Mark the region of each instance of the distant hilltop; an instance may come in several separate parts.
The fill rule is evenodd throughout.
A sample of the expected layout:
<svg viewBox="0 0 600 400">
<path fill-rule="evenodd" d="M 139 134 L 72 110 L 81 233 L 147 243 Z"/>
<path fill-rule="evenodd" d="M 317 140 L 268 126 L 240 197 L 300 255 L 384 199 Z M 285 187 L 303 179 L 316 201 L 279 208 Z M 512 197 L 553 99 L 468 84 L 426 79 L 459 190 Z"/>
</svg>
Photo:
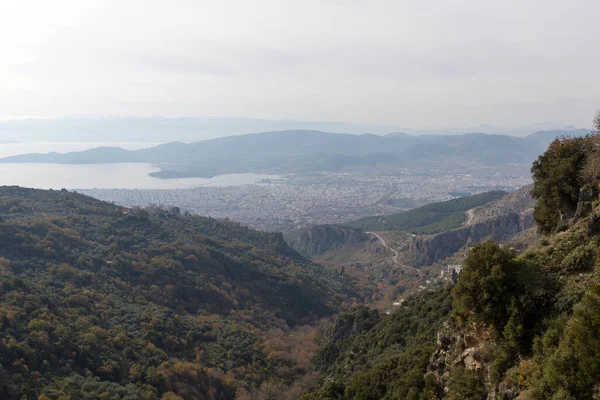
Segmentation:
<svg viewBox="0 0 600 400">
<path fill-rule="evenodd" d="M 382 173 L 398 172 L 398 168 L 437 168 L 448 169 L 463 165 L 499 166 L 513 164 L 529 166 L 555 137 L 563 135 L 578 136 L 587 134 L 588 130 L 537 132 L 525 137 L 476 133 L 456 135 L 426 135 L 418 136 L 396 133 L 386 135 L 334 133 L 312 130 L 287 130 L 232 136 L 190 143 L 172 142 L 140 150 L 130 151 L 115 147 L 100 147 L 80 152 L 19 155 L 0 159 L 4 163 L 36 163 L 91 164 L 135 162 L 156 164 L 161 166 L 161 170 L 151 174 L 159 178 L 210 177 L 231 173 L 267 173 L 274 174 L 352 171 L 366 171 Z"/>
<path fill-rule="evenodd" d="M 378 135 L 400 136 L 407 135 L 453 135 L 467 133 L 480 133 L 524 136 L 532 132 L 559 129 L 563 131 L 573 131 L 578 129 L 573 127 L 561 127 L 551 124 L 540 124 L 507 129 L 489 125 L 483 125 L 472 127 L 440 129 L 411 129 L 394 126 L 371 124 L 357 124 L 323 121 L 274 120 L 227 117 L 175 118 L 153 117 L 62 117 L 42 119 L 38 118 L 24 119 L 0 120 L 0 142 L 18 139 L 22 141 L 85 141 L 108 142 L 158 142 L 177 141 L 190 142 L 227 136 L 261 132 L 289 130 L 314 130 L 339 133 L 360 134 L 368 133 Z"/>
</svg>

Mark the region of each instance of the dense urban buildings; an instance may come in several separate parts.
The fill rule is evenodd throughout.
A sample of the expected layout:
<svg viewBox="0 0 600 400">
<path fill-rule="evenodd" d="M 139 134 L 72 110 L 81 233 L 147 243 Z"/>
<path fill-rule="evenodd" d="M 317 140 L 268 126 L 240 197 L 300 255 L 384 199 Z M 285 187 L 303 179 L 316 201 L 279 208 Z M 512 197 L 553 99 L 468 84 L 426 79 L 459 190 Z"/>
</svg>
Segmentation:
<svg viewBox="0 0 600 400">
<path fill-rule="evenodd" d="M 509 191 L 515 190 L 529 183 L 530 177 L 528 169 L 516 166 L 513 171 L 496 172 L 493 168 L 467 167 L 460 173 L 453 171 L 403 169 L 394 174 L 321 173 L 308 176 L 289 176 L 282 182 L 258 182 L 252 185 L 221 187 L 201 187 L 186 189 L 161 190 L 103 189 L 79 190 L 79 192 L 104 200 L 127 206 L 144 206 L 148 205 L 175 206 L 192 213 L 219 218 L 227 218 L 258 229 L 267 230 L 289 231 L 301 227 L 319 224 L 339 223 L 371 215 L 391 214 L 432 202 L 446 200 L 461 194 L 475 194 L 497 189 Z"/>
</svg>

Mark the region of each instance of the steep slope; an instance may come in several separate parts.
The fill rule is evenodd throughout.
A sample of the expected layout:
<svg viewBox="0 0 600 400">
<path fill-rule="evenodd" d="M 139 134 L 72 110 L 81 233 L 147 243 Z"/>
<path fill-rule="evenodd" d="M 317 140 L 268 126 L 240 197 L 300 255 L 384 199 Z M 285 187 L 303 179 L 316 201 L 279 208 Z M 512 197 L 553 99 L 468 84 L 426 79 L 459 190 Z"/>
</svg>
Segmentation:
<svg viewBox="0 0 600 400">
<path fill-rule="evenodd" d="M 417 235 L 400 230 L 370 231 L 344 226 L 327 225 L 305 228 L 283 236 L 292 248 L 317 262 L 336 267 L 341 272 L 343 267 L 346 274 L 376 281 L 381 289 L 371 306 L 385 311 L 392 309 L 413 293 L 426 289 L 438 288 L 444 285 L 444 274 L 448 271 L 439 263 L 455 264 L 461 262 L 469 247 L 481 241 L 492 238 L 504 242 L 520 242 L 523 249 L 531 240 L 526 234 L 532 223 L 532 200 L 529 194 L 530 186 L 513 193 L 494 192 L 476 196 L 460 198 L 445 202 L 431 204 L 421 208 L 392 216 L 394 222 L 417 231 L 423 227 L 444 226 L 447 221 L 457 221 L 457 228 L 430 235 Z M 386 216 L 358 220 L 370 222 L 369 228 L 377 228 Z M 473 208 L 467 207 L 482 203 L 486 204 Z"/>
<path fill-rule="evenodd" d="M 318 381 L 303 398 L 308 400 L 333 399 L 399 399 L 414 400 L 435 398 L 426 396 L 437 392 L 437 386 L 424 375 L 430 358 L 436 347 L 436 332 L 451 310 L 451 302 L 448 288 L 434 293 L 423 293 L 407 301 L 405 305 L 390 316 L 382 315 L 375 311 L 363 308 L 342 315 L 323 333 L 323 344 L 315 358 L 315 362 L 321 373 Z"/>
<path fill-rule="evenodd" d="M 600 309 L 600 290 L 597 260 L 599 255 L 600 207 L 593 212 L 574 223 L 565 231 L 539 240 L 521 255 L 507 247 L 502 248 L 489 241 L 473 247 L 458 278 L 458 285 L 433 292 L 423 292 L 409 297 L 396 312 L 388 316 L 364 309 L 343 314 L 324 331 L 324 339 L 315 361 L 322 373 L 304 399 L 436 399 L 440 400 L 529 399 L 535 400 L 556 399 L 597 399 L 600 371 L 595 360 L 600 354 L 598 313 Z"/>
<path fill-rule="evenodd" d="M 35 398 L 44 394 L 50 398 L 158 399 L 172 391 L 185 399 L 233 398 L 236 391 L 252 390 L 266 384 L 274 386 L 291 384 L 308 371 L 307 354 L 300 355 L 287 344 L 287 336 L 308 349 L 312 340 L 310 330 L 305 337 L 293 330 L 299 324 L 309 324 L 368 294 L 356 291 L 352 278 L 343 277 L 305 260 L 284 242 L 282 235 L 252 231 L 237 224 L 181 214 L 178 209 L 162 210 L 126 209 L 70 192 L 33 190 L 14 187 L 0 187 L 0 325 L 0 397 L 4 399 Z"/>
<path fill-rule="evenodd" d="M 531 186 L 527 186 L 492 202 L 469 210 L 465 214 L 463 226 L 458 228 L 431 235 L 419 235 L 407 242 L 400 258 L 406 262 L 416 266 L 430 265 L 456 253 L 463 247 L 477 243 L 483 240 L 490 239 L 500 242 L 506 242 L 519 233 L 533 228 L 533 206 L 534 202 L 530 194 Z"/>
<path fill-rule="evenodd" d="M 467 214 L 465 225 L 471 226 L 509 214 L 519 214 L 530 213 L 533 211 L 534 201 L 531 196 L 531 192 L 533 185 L 528 185 L 509 194 L 497 200 L 470 210 Z"/>
<path fill-rule="evenodd" d="M 414 296 L 389 317 L 376 315 L 365 310 L 343 314 L 324 333 L 325 340 L 316 359 L 323 373 L 305 398 L 367 399 L 508 400 L 593 400 L 600 396 L 600 262 L 600 170 L 597 166 L 599 136 L 579 140 L 563 139 L 554 142 L 534 165 L 534 217 L 539 229 L 545 227 L 544 234 L 523 252 L 489 241 L 472 246 L 464 262 L 456 284 L 438 292 Z M 506 200 L 506 206 L 525 203 L 526 195 L 518 194 Z M 475 212 L 488 217 L 498 215 L 495 206 Z M 420 335 L 421 347 L 415 346 L 411 340 L 414 335 Z M 556 181 L 564 184 L 557 188 Z"/>
<path fill-rule="evenodd" d="M 390 243 L 400 254 L 397 261 L 401 263 L 416 267 L 428 266 L 455 254 L 467 246 L 489 239 L 506 242 L 533 227 L 533 200 L 530 194 L 531 186 L 527 186 L 509 194 L 502 192 L 491 192 L 473 196 L 457 198 L 446 202 L 434 203 L 402 213 L 386 216 L 368 217 L 339 226 L 326 225 L 298 230 L 285 237 L 290 246 L 305 256 L 323 260 L 342 262 L 348 261 L 365 262 L 382 262 L 381 246 L 369 244 L 375 237 L 367 231 L 377 232 L 390 239 Z"/>
<path fill-rule="evenodd" d="M 362 230 L 332 225 L 320 225 L 284 235 L 290 246 L 301 254 L 307 257 L 311 257 L 335 250 L 348 245 L 350 246 L 366 242 L 372 238 Z"/>
<path fill-rule="evenodd" d="M 506 192 L 500 191 L 495 191 L 467 197 L 462 197 L 443 202 L 434 203 L 405 212 L 383 216 L 367 217 L 344 224 L 351 227 L 372 231 L 404 231 L 416 234 L 443 232 L 455 228 L 460 227 L 466 218 L 465 212 L 471 209 L 499 199 L 506 195 Z"/>
</svg>

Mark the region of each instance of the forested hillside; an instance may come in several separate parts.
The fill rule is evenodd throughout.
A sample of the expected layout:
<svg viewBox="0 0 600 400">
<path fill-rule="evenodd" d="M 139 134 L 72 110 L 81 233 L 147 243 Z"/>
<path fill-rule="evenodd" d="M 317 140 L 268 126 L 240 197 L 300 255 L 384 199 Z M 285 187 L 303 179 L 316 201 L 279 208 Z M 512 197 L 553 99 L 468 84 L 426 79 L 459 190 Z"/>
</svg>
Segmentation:
<svg viewBox="0 0 600 400">
<path fill-rule="evenodd" d="M 304 397 L 308 399 L 339 399 L 482 400 L 486 399 L 571 400 L 600 398 L 600 228 L 600 135 L 595 134 L 580 138 L 558 138 L 534 164 L 532 170 L 534 181 L 532 195 L 536 199 L 534 218 L 543 236 L 520 255 L 515 249 L 490 242 L 481 243 L 471 249 L 455 286 L 437 292 L 415 296 L 391 316 L 381 316 L 365 309 L 343 314 L 328 330 L 316 359 L 317 366 L 323 371 L 320 379 Z M 600 129 L 600 116 L 595 126 Z"/>
<path fill-rule="evenodd" d="M 580 138 L 557 138 L 532 166 L 534 218 L 542 237 L 521 253 L 510 247 L 487 242 L 471 247 L 455 286 L 413 294 L 390 316 L 363 306 L 375 293 L 373 282 L 345 276 L 343 269 L 328 268 L 308 262 L 285 243 L 281 234 L 257 232 L 231 222 L 182 214 L 179 209 L 127 209 L 74 193 L 0 187 L 0 399 L 147 399 L 397 399 L 420 400 L 499 399 L 560 400 L 598 398 L 600 391 L 600 221 L 600 136 L 596 134 Z M 443 228 L 466 210 L 503 196 L 495 192 L 420 209 L 396 222 L 407 230 Z M 494 208 L 469 217 L 498 213 Z M 323 317 L 335 317 L 321 330 Z"/>
<path fill-rule="evenodd" d="M 437 392 L 437 387 L 431 378 L 426 378 L 425 371 L 436 344 L 436 331 L 452 309 L 448 289 L 433 293 L 421 294 L 410 300 L 391 316 L 380 315 L 377 311 L 363 308 L 341 315 L 324 334 L 323 343 L 315 359 L 316 367 L 322 372 L 321 379 L 313 389 L 303 397 L 308 400 L 338 399 L 428 399 L 427 394 Z"/>
<path fill-rule="evenodd" d="M 429 204 L 409 211 L 390 215 L 367 217 L 347 223 L 345 225 L 370 231 L 405 231 L 417 234 L 430 234 L 442 232 L 460 227 L 466 219 L 465 211 L 484 205 L 499 199 L 508 193 L 501 191 L 493 191 L 472 196 L 456 198 L 448 201 Z"/>
<path fill-rule="evenodd" d="M 356 282 L 307 261 L 286 245 L 281 235 L 253 231 L 234 223 L 181 214 L 178 209 L 126 209 L 66 191 L 46 191 L 3 186 L 0 190 L 0 399 L 193 399 L 267 398 L 270 393 L 287 393 L 293 398 L 300 386 L 291 386 L 309 371 L 312 344 L 318 319 L 362 301 L 369 290 L 359 290 Z"/>
</svg>

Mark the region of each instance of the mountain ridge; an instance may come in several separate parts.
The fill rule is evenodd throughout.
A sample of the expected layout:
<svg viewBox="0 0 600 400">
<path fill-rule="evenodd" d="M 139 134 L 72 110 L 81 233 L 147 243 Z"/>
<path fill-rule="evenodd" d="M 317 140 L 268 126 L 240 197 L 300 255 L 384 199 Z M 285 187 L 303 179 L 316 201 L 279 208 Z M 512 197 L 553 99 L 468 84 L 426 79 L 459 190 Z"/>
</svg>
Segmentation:
<svg viewBox="0 0 600 400">
<path fill-rule="evenodd" d="M 90 149 L 86 151 L 62 154 L 29 154 L 0 158 L 0 163 L 60 163 L 67 164 L 133 162 L 159 164 L 162 170 L 152 175 L 163 178 L 190 177 L 210 177 L 221 174 L 250 172 L 279 174 L 347 170 L 370 167 L 385 168 L 406 168 L 424 165 L 445 168 L 464 161 L 480 163 L 484 165 L 529 164 L 543 151 L 558 132 L 547 134 L 537 134 L 532 138 L 520 138 L 503 135 L 473 134 L 438 136 L 381 136 L 370 134 L 355 135 L 344 133 L 331 133 L 312 130 L 288 130 L 239 135 L 188 143 L 172 142 L 144 149 L 130 151 L 112 147 Z M 585 131 L 574 131 L 580 135 Z"/>
<path fill-rule="evenodd" d="M 97 141 L 100 135 L 103 141 L 148 141 L 152 142 L 161 141 L 167 136 L 179 141 L 193 141 L 256 132 L 296 129 L 310 129 L 334 132 L 345 132 L 353 134 L 371 133 L 381 135 L 397 132 L 405 132 L 411 135 L 441 135 L 472 132 L 501 133 L 518 136 L 538 130 L 557 129 L 570 130 L 577 129 L 572 127 L 559 127 L 555 124 L 538 124 L 515 128 L 502 129 L 491 125 L 484 125 L 459 129 L 409 129 L 395 126 L 372 124 L 358 124 L 324 121 L 272 120 L 247 118 L 221 117 L 102 117 L 71 116 L 55 118 L 28 118 L 0 120 L 0 140 L 13 140 L 16 134 L 23 141 L 46 141 L 50 135 L 62 141 Z"/>
</svg>

